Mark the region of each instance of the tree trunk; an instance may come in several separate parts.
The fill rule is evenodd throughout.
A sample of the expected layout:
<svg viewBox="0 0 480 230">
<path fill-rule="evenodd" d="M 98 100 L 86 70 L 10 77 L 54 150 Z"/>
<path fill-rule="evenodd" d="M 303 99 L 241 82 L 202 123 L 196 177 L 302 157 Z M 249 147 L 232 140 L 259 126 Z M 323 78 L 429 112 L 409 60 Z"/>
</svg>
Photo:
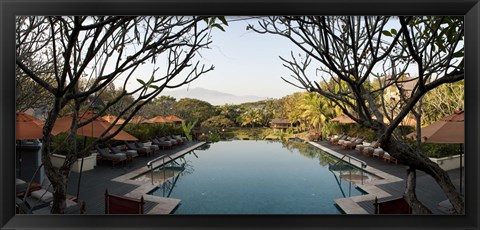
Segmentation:
<svg viewBox="0 0 480 230">
<path fill-rule="evenodd" d="M 432 214 L 431 210 L 430 210 L 419 201 L 416 196 L 416 171 L 413 167 L 408 167 L 407 172 L 407 179 L 406 183 L 407 186 L 405 194 L 405 197 L 407 201 L 412 208 L 413 212 L 416 214 Z"/>
<path fill-rule="evenodd" d="M 462 193 L 457 192 L 455 187 L 451 181 L 449 175 L 435 163 L 427 157 L 420 153 L 415 152 L 407 148 L 398 142 L 392 140 L 386 143 L 384 139 L 381 143 L 391 155 L 401 161 L 403 164 L 419 170 L 423 171 L 434 178 L 448 198 L 454 207 L 457 214 L 464 214 L 464 197 Z"/>
<path fill-rule="evenodd" d="M 51 213 L 58 214 L 63 214 L 65 205 L 66 193 L 66 183 L 67 179 L 60 170 L 54 167 L 51 162 L 49 149 L 51 144 L 51 138 L 47 136 L 44 140 L 42 147 L 42 163 L 44 164 L 46 176 L 48 177 L 53 188 L 53 205 L 51 209 Z"/>
<path fill-rule="evenodd" d="M 53 188 L 54 188 L 53 199 L 53 205 L 51 211 L 52 214 L 63 214 L 65 210 L 66 198 L 67 177 L 63 174 L 59 174 L 54 176 L 54 179 L 55 183 L 52 182 Z"/>
</svg>

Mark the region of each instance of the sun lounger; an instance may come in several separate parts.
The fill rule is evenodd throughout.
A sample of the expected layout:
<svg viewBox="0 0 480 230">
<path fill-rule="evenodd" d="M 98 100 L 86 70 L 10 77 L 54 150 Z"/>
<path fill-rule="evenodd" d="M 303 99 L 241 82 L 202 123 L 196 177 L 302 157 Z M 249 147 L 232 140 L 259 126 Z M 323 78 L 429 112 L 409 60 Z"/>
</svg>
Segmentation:
<svg viewBox="0 0 480 230">
<path fill-rule="evenodd" d="M 137 141 L 135 142 L 136 146 L 141 148 L 143 147 L 150 148 L 152 152 L 152 154 L 157 153 L 155 152 L 159 150 L 159 146 L 155 145 L 153 145 L 149 144 L 148 146 L 144 144 L 144 143 L 140 141 Z"/>
<path fill-rule="evenodd" d="M 163 148 L 161 149 L 169 148 L 173 146 L 173 142 L 169 141 L 164 138 L 153 138 L 152 141 L 152 145 L 158 145 L 156 146 Z"/>
<path fill-rule="evenodd" d="M 126 147 L 130 150 L 136 150 L 138 154 L 138 155 L 143 156 L 147 156 L 152 154 L 152 149 L 148 147 L 136 147 L 138 146 L 134 143 L 136 142 L 131 142 L 125 141 L 125 143 Z"/>
<path fill-rule="evenodd" d="M 365 138 L 363 136 L 362 138 L 358 138 L 352 141 L 348 141 L 344 142 L 342 146 L 344 147 L 342 148 L 348 149 L 352 149 L 354 148 L 358 145 L 362 143 Z"/>
<path fill-rule="evenodd" d="M 392 156 L 387 152 L 384 152 L 383 158 L 385 162 L 398 164 L 398 160 Z"/>
<path fill-rule="evenodd" d="M 375 149 L 376 148 L 370 147 L 366 147 L 362 150 L 362 154 L 365 156 L 369 156 L 368 157 L 372 156 Z"/>
<path fill-rule="evenodd" d="M 371 146 L 372 143 L 363 141 L 362 144 L 358 144 L 355 148 L 355 150 L 357 150 L 361 152 L 362 152 L 363 148 Z"/>
<path fill-rule="evenodd" d="M 109 152 L 107 148 L 105 148 L 101 147 L 97 145 L 95 147 L 99 153 L 99 155 L 100 159 L 104 160 L 108 160 L 111 161 L 113 166 L 118 163 L 123 162 L 127 160 L 127 155 L 124 153 L 118 153 L 116 154 Z"/>
<path fill-rule="evenodd" d="M 343 139 L 347 138 L 347 133 L 346 135 L 345 133 L 335 138 L 331 138 L 330 140 L 331 144 L 335 144 L 338 143 L 339 140 L 343 140 Z"/>
<path fill-rule="evenodd" d="M 378 148 L 374 149 L 372 156 L 375 158 L 376 157 L 380 159 L 382 159 L 384 155 L 385 151 L 381 148 Z"/>
<path fill-rule="evenodd" d="M 127 160 L 133 160 L 133 158 L 138 156 L 138 152 L 135 150 L 126 150 L 122 151 L 118 146 L 113 146 L 109 144 L 108 145 L 108 146 L 113 153 L 116 154 L 122 153 L 126 154 L 127 158 Z"/>
<path fill-rule="evenodd" d="M 170 141 L 173 145 L 177 145 L 181 144 L 181 141 L 178 140 L 173 138 L 170 136 L 165 136 L 165 138 L 164 136 L 165 140 Z"/>
<path fill-rule="evenodd" d="M 337 142 L 337 145 L 339 145 L 343 146 L 345 142 L 350 142 L 355 140 L 357 138 L 355 137 L 347 136 L 347 137 L 343 139 L 339 139 Z"/>
<path fill-rule="evenodd" d="M 18 213 L 29 214 L 51 214 L 51 209 L 53 205 L 53 201 L 46 203 L 36 203 L 31 201 L 28 196 L 24 202 L 19 199 L 16 201 L 17 205 L 17 209 Z M 80 201 L 71 199 L 66 199 L 65 202 L 64 214 L 85 214 L 85 208 L 86 204 L 84 201 Z"/>
<path fill-rule="evenodd" d="M 448 199 L 438 203 L 437 208 L 439 210 L 443 213 L 448 214 L 454 214 L 456 213 L 454 208 L 453 206 Z"/>
<path fill-rule="evenodd" d="M 42 183 L 41 188 L 37 190 L 30 193 L 30 196 L 34 198 L 39 202 L 36 203 L 48 203 L 52 201 L 53 201 L 53 193 L 51 192 L 51 188 L 52 186 L 48 178 L 45 178 Z"/>
<path fill-rule="evenodd" d="M 179 136 L 172 135 L 168 137 L 171 139 L 173 139 L 177 141 L 177 143 L 182 144 L 184 144 L 185 143 L 181 137 Z"/>
<path fill-rule="evenodd" d="M 17 197 L 18 198 L 15 198 L 16 209 L 16 213 L 19 214 L 50 214 L 51 212 L 50 203 L 46 203 L 35 201 L 27 201 L 32 197 L 27 197 L 27 199 L 23 200 Z"/>
<path fill-rule="evenodd" d="M 181 138 L 183 142 L 183 143 L 187 143 L 188 141 L 187 137 L 182 136 L 178 135 L 175 137 L 180 138 Z"/>
<path fill-rule="evenodd" d="M 374 150 L 380 147 L 380 145 L 379 141 L 376 141 L 372 143 L 371 142 L 370 146 L 365 146 L 363 149 L 362 147 L 360 151 L 363 155 L 368 156 L 372 156 L 374 152 Z"/>
<path fill-rule="evenodd" d="M 27 191 L 28 183 L 18 178 L 16 178 L 16 183 L 15 181 L 16 188 L 16 192 L 17 194 L 26 192 Z"/>
</svg>

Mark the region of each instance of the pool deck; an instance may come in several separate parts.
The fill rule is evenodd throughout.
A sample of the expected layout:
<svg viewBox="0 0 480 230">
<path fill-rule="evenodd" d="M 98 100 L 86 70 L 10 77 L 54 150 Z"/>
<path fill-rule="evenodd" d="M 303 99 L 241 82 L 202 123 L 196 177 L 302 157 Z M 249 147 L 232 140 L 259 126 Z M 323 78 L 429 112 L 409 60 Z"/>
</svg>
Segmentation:
<svg viewBox="0 0 480 230">
<path fill-rule="evenodd" d="M 338 206 L 347 214 L 374 214 L 374 208 L 373 204 L 376 196 L 380 201 L 387 199 L 400 197 L 404 193 L 406 186 L 406 165 L 387 163 L 380 159 L 362 155 L 358 150 L 350 150 L 344 149 L 340 146 L 331 144 L 327 141 L 322 141 L 318 142 L 308 142 L 311 144 L 339 158 L 342 158 L 348 162 L 349 157 L 344 157 L 344 154 L 364 162 L 368 165 L 364 170 L 382 178 L 379 180 L 374 180 L 368 184 L 359 185 L 357 186 L 369 194 L 339 199 L 335 200 Z M 438 203 L 447 199 L 447 198 L 439 186 L 432 177 L 421 171 L 417 171 L 417 197 L 422 202 L 435 214 L 444 214 L 437 207 Z M 447 171 L 453 183 L 458 189 L 460 182 L 459 169 Z M 350 160 L 350 163 L 361 168 L 361 162 L 354 160 Z"/>
<path fill-rule="evenodd" d="M 145 197 L 145 214 L 170 214 L 182 202 L 178 199 L 161 197 L 146 194 L 157 186 L 159 182 L 153 183 L 131 179 L 148 171 L 147 162 L 157 158 L 164 154 L 168 154 L 173 159 L 178 158 L 205 143 L 193 141 L 170 149 L 160 150 L 152 156 L 144 157 L 138 157 L 125 165 L 112 166 L 110 162 L 99 162 L 95 168 L 82 174 L 79 199 L 86 201 L 86 214 L 104 214 L 104 194 L 106 189 L 113 194 L 136 198 Z M 351 156 L 367 163 L 365 170 L 382 178 L 358 186 L 369 194 L 334 200 L 346 214 L 374 214 L 373 201 L 377 196 L 379 200 L 402 196 L 405 190 L 406 166 L 387 163 L 379 159 L 364 156 L 356 150 L 347 150 L 324 141 L 309 143 L 339 158 L 345 155 Z M 447 198 L 438 185 L 431 177 L 418 170 L 417 175 L 417 197 L 436 214 L 443 214 L 437 208 L 437 204 Z M 67 188 L 67 193 L 73 195 L 77 194 L 78 173 L 71 172 Z M 459 169 L 448 172 L 454 184 L 458 187 L 459 181 Z M 359 162 L 353 160 L 349 161 L 358 167 L 362 167 Z M 163 161 L 153 164 L 154 168 Z"/>
<path fill-rule="evenodd" d="M 104 194 L 106 189 L 112 194 L 136 198 L 144 197 L 145 203 L 145 214 L 170 214 L 180 203 L 180 199 L 167 198 L 149 195 L 147 193 L 156 187 L 158 183 L 153 184 L 131 179 L 148 171 L 147 162 L 168 154 L 171 159 L 175 159 L 180 157 L 194 149 L 204 144 L 204 142 L 197 142 L 193 141 L 170 149 L 161 149 L 151 156 L 145 157 L 137 157 L 123 166 L 121 165 L 112 166 L 110 162 L 97 162 L 95 169 L 88 171 L 82 173 L 79 199 L 86 201 L 86 210 L 87 214 L 104 214 L 105 210 L 104 203 Z M 73 195 L 77 195 L 77 188 L 79 173 L 71 172 L 67 189 L 67 193 Z M 157 167 L 163 161 L 161 160 L 156 163 L 153 163 L 153 167 Z"/>
</svg>

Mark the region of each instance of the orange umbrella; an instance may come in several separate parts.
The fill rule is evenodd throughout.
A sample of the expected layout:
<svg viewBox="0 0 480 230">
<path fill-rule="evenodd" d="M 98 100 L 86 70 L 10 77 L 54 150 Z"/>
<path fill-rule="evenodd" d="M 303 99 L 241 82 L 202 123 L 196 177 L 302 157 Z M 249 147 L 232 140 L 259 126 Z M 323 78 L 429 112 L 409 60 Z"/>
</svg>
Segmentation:
<svg viewBox="0 0 480 230">
<path fill-rule="evenodd" d="M 166 119 L 172 122 L 181 122 L 184 120 L 174 115 L 169 115 L 171 116 L 167 116 Z"/>
<path fill-rule="evenodd" d="M 108 129 L 112 125 L 109 122 L 101 117 L 97 117 L 97 118 L 85 125 L 77 129 L 77 135 L 85 136 L 85 143 L 87 136 L 92 137 L 98 137 Z M 69 130 L 73 119 L 73 115 L 69 115 L 64 117 L 58 118 L 54 125 L 54 128 L 65 132 Z M 111 138 L 117 140 L 130 140 L 135 141 L 139 139 L 122 130 Z M 97 115 L 90 110 L 86 111 L 78 115 L 78 123 L 84 122 Z M 81 178 L 83 166 L 84 157 L 82 156 L 80 171 L 77 188 L 77 197 L 79 197 L 80 185 Z M 118 130 L 118 127 L 114 126 L 103 136 L 108 136 L 112 134 Z"/>
<path fill-rule="evenodd" d="M 171 121 L 165 117 L 164 117 L 160 115 L 158 116 L 157 116 L 148 120 L 151 122 L 154 123 L 169 123 L 173 122 Z"/>
<path fill-rule="evenodd" d="M 102 118 L 109 122 L 109 123 L 113 123 L 117 118 L 116 116 L 109 114 L 102 117 Z M 120 119 L 114 124 L 119 125 L 120 125 L 124 123 L 125 121 L 126 120 L 122 118 L 118 118 Z"/>
<path fill-rule="evenodd" d="M 43 137 L 43 122 L 34 117 L 29 115 L 22 112 L 17 112 L 16 115 L 16 140 L 20 140 L 39 139 Z"/>
<path fill-rule="evenodd" d="M 341 116 L 338 116 L 330 120 L 330 121 L 334 122 L 345 123 L 347 124 L 352 123 L 357 123 L 354 120 L 349 117 L 344 115 L 339 115 Z"/>
<path fill-rule="evenodd" d="M 152 122 L 148 119 L 142 116 L 138 115 L 139 116 L 134 116 L 129 122 L 129 123 L 134 124 L 150 124 L 154 123 Z"/>
<path fill-rule="evenodd" d="M 459 110 L 453 114 L 445 117 L 440 120 L 429 125 L 421 129 L 421 134 L 422 136 L 421 141 L 425 143 L 439 143 L 456 144 L 460 144 L 464 143 L 464 110 Z M 417 137 L 416 132 L 412 132 L 406 136 L 414 139 Z"/>
<path fill-rule="evenodd" d="M 421 134 L 422 136 L 421 141 L 425 143 L 434 143 L 457 144 L 464 144 L 464 110 L 459 110 L 450 115 L 443 118 L 439 121 L 433 123 L 421 129 Z M 462 153 L 460 153 L 460 193 L 462 190 Z M 407 137 L 416 138 L 416 131 L 407 135 Z"/>
<path fill-rule="evenodd" d="M 101 117 L 98 117 L 90 123 L 81 127 L 77 128 L 77 135 L 92 137 L 99 137 L 107 128 L 111 126 L 111 123 Z M 54 125 L 55 129 L 61 132 L 65 132 L 69 130 L 73 119 L 73 115 L 69 115 L 64 117 L 58 118 Z M 139 139 L 122 130 L 120 130 L 118 134 L 112 137 L 112 139 L 117 140 L 130 140 L 134 141 Z M 78 115 L 78 123 L 84 122 L 92 118 L 96 114 L 91 111 L 87 109 L 87 111 Z M 112 134 L 118 130 L 118 127 L 114 126 L 103 136 L 108 136 Z"/>
</svg>

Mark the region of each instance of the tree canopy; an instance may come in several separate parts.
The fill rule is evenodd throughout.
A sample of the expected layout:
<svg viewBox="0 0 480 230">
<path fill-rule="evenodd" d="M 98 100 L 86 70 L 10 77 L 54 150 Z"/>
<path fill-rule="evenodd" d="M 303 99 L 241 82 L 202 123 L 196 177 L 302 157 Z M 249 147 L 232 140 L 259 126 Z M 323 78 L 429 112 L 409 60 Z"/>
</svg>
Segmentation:
<svg viewBox="0 0 480 230">
<path fill-rule="evenodd" d="M 281 57 L 286 68 L 292 73 L 291 78 L 282 77 L 286 82 L 311 92 L 315 92 L 329 99 L 347 115 L 361 125 L 376 131 L 384 149 L 410 167 L 409 173 L 413 173 L 417 169 L 424 171 L 434 178 L 448 197 L 458 213 L 464 213 L 464 196 L 456 191 L 446 172 L 418 151 L 414 151 L 393 136 L 394 131 L 406 116 L 414 110 L 416 105 L 425 94 L 443 84 L 456 82 L 464 79 L 464 56 L 463 39 L 464 25 L 463 18 L 450 16 L 442 17 L 423 16 L 419 17 L 357 16 L 272 16 L 262 20 L 256 25 L 247 27 L 259 33 L 268 33 L 283 37 L 289 40 L 302 51 L 298 54 L 292 53 L 289 58 Z M 387 108 L 383 95 L 388 87 L 394 87 L 399 93 L 399 103 L 393 115 Z M 412 186 L 406 192 L 409 202 L 419 214 L 430 212 L 416 197 Z M 383 121 L 385 116 L 388 120 L 388 125 Z M 413 87 L 404 87 L 411 83 Z M 370 84 L 376 80 L 377 84 Z M 414 180 L 413 176 L 408 179 Z"/>
</svg>

